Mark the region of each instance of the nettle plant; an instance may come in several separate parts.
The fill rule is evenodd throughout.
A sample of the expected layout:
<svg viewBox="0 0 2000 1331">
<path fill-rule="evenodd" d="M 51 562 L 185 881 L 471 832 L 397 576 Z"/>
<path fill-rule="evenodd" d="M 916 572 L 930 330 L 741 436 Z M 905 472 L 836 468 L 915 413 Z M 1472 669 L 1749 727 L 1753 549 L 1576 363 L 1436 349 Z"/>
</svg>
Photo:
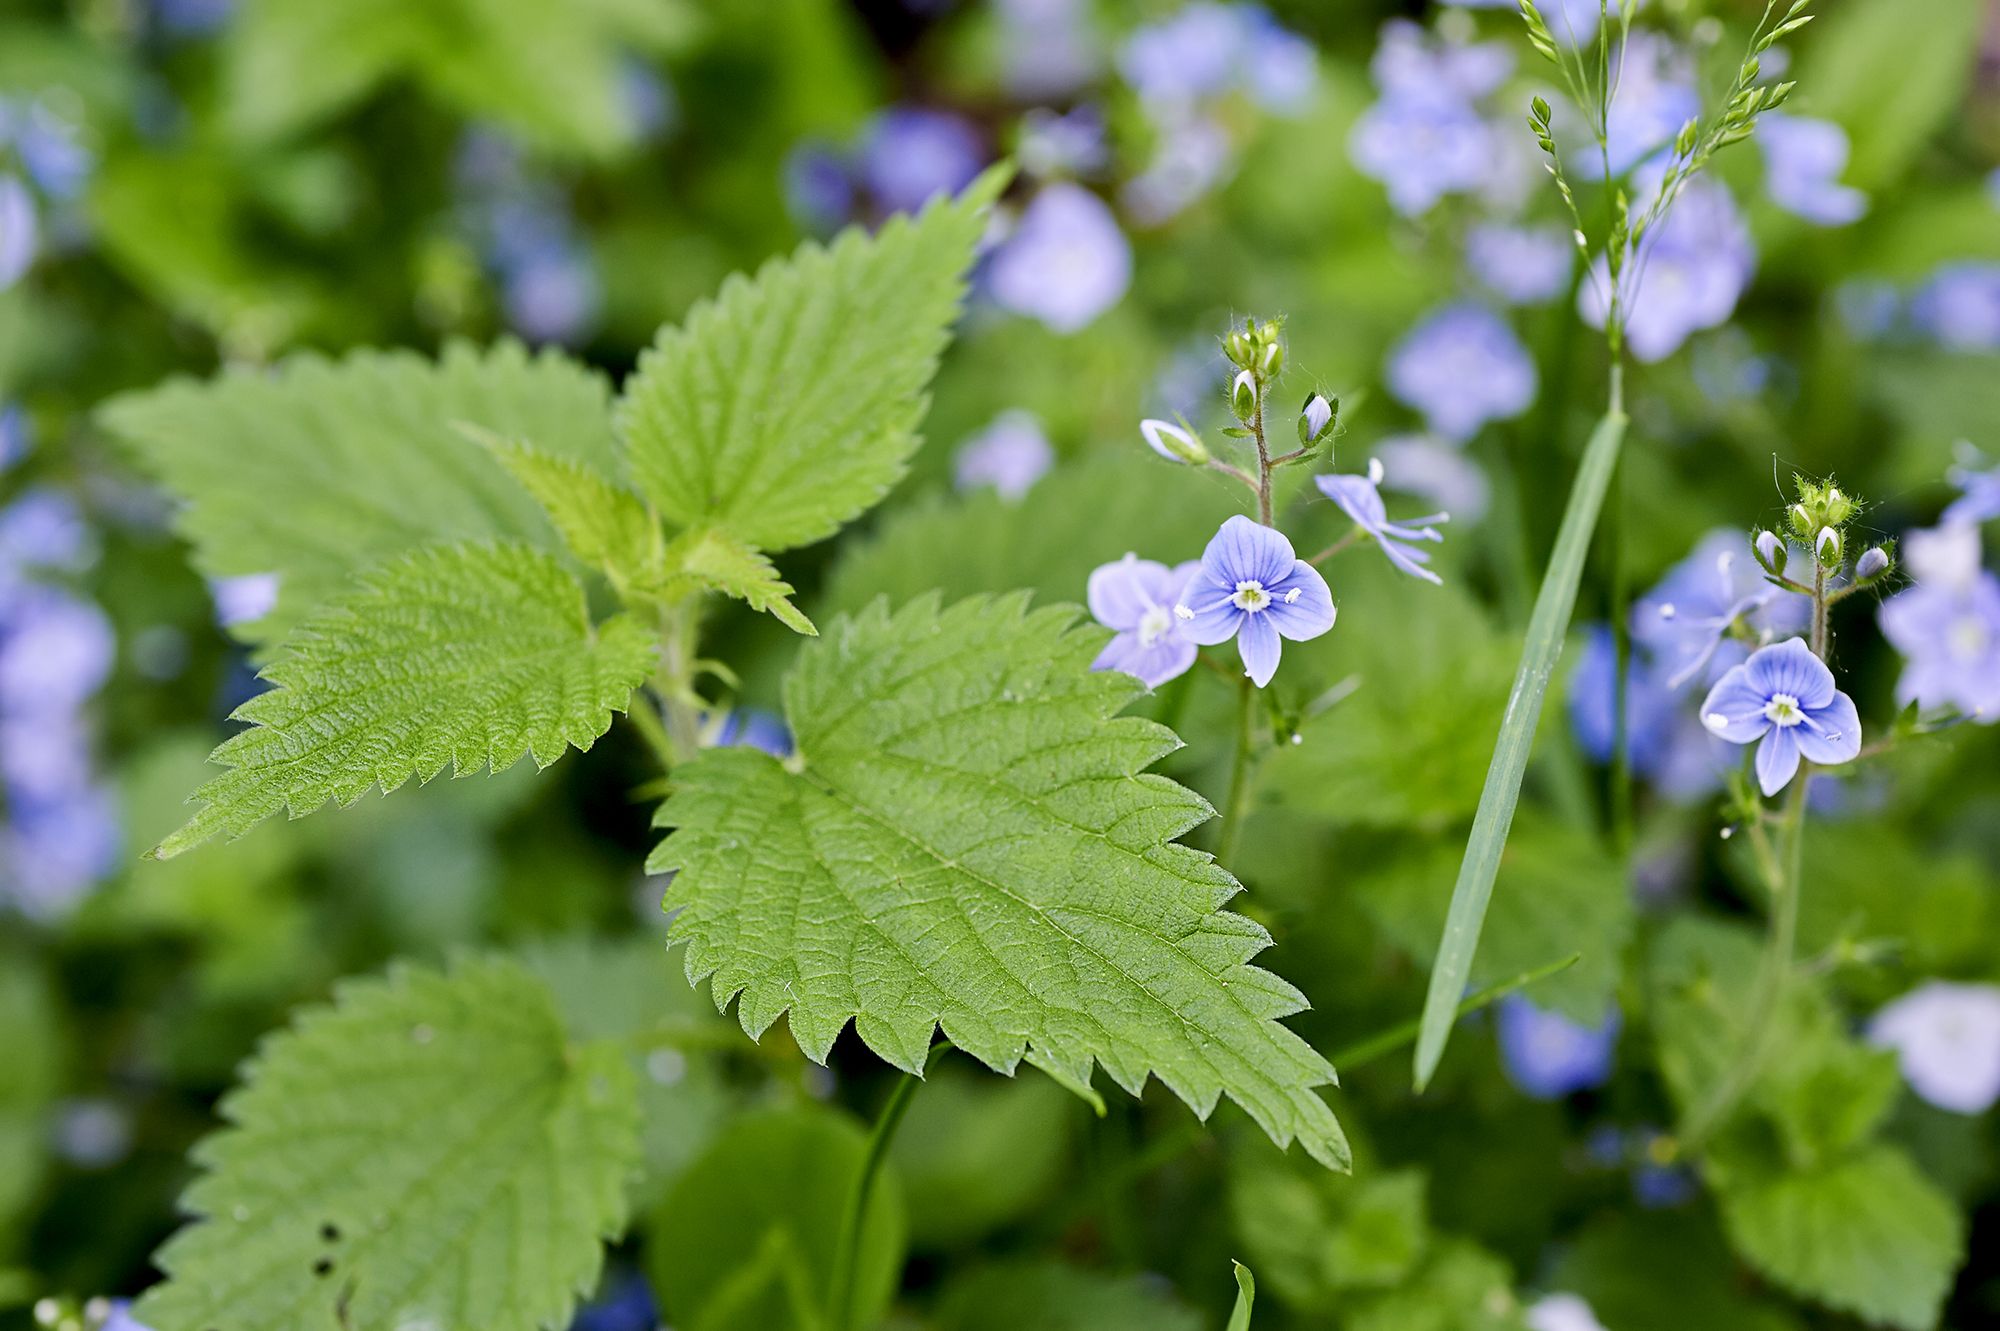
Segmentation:
<svg viewBox="0 0 2000 1331">
<path fill-rule="evenodd" d="M 1100 1107 L 1096 1069 L 1133 1095 L 1155 1076 L 1204 1118 L 1227 1095 L 1281 1146 L 1297 1141 L 1328 1169 L 1348 1167 L 1347 1141 L 1321 1093 L 1334 1070 L 1280 1020 L 1305 1006 L 1298 990 L 1250 962 L 1271 941 L 1262 926 L 1224 908 L 1239 886 L 1215 859 L 1176 840 L 1214 813 L 1199 795 L 1145 769 L 1179 745 L 1166 727 L 1120 713 L 1146 686 L 1123 670 L 1090 670 L 1108 637 L 1068 606 L 1032 606 L 1026 594 L 875 604 L 816 629 L 795 607 L 771 557 L 830 535 L 878 501 L 904 472 L 985 218 L 1006 177 L 995 170 L 956 198 L 739 276 L 659 337 L 615 400 L 602 378 L 557 354 L 450 346 L 437 361 L 372 351 L 171 385 L 109 404 L 104 417 L 184 503 L 179 521 L 207 574 L 277 573 L 276 609 L 248 631 L 271 687 L 244 705 L 193 816 L 153 852 L 162 858 L 365 794 L 587 749 L 622 712 L 658 754 L 669 792 L 657 813 L 668 936 L 753 1039 L 784 1017 L 801 1050 L 823 1062 L 845 1026 L 907 1077 L 885 1113 L 880 1144 L 942 1039 L 1003 1074 L 1026 1062 Z M 222 1109 L 230 1125 L 201 1145 L 189 1225 L 158 1254 L 165 1275 L 136 1313 L 162 1331 L 258 1326 L 534 1328 L 562 1324 L 625 1222 L 626 1186 L 640 1163 L 641 1105 L 623 1044 L 570 1036 L 546 981 L 512 957 L 491 954 L 354 982 L 266 1044 Z M 731 670 L 703 656 L 704 610 L 720 596 L 768 613 L 806 638 L 783 685 L 790 755 L 712 744 Z M 792 1294 L 835 1326 L 857 1321 L 864 1227 L 879 1148 L 859 1166 L 826 1286 Z M 1276 577 L 1255 608 L 1283 629 L 1306 612 Z M 1233 610 L 1204 601 L 1189 611 L 1212 634 Z M 1252 378 L 1260 403 L 1274 359 Z"/>
</svg>

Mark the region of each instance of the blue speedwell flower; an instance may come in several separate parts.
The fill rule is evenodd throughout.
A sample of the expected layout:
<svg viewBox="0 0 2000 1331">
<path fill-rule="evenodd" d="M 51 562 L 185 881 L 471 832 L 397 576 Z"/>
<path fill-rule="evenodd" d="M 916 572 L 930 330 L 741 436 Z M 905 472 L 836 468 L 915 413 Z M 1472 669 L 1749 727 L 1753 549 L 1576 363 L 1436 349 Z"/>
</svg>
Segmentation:
<svg viewBox="0 0 2000 1331">
<path fill-rule="evenodd" d="M 1015 230 L 992 257 L 987 277 L 988 288 L 995 302 L 1008 310 L 1038 319 L 1057 333 L 1076 333 L 1118 302 L 1130 286 L 1132 251 L 1109 206 L 1088 189 L 1066 181 L 1046 186 L 1025 209 Z"/>
<path fill-rule="evenodd" d="M 1755 765 L 1761 789 L 1769 797 L 1785 787 L 1796 773 L 1802 757 L 1823 765 L 1841 764 L 1856 758 L 1861 746 L 1860 724 L 1853 700 L 1836 688 L 1833 674 L 1802 639 L 1794 638 L 1759 650 L 1721 677 L 1702 705 L 1703 722 L 1714 733 L 1734 744 L 1758 743 Z"/>
<path fill-rule="evenodd" d="M 1196 644 L 1215 645 L 1236 637 L 1246 673 L 1260 689 L 1270 681 L 1280 661 L 1281 637 L 1299 641 L 1315 638 L 1330 630 L 1337 616 L 1327 584 L 1318 572 L 1299 558 L 1283 534 L 1239 514 L 1226 520 L 1208 545 L 1175 610 L 1187 636 Z"/>
<path fill-rule="evenodd" d="M 1759 116 L 1755 138 L 1765 154 L 1767 192 L 1778 206 L 1820 226 L 1843 226 L 1856 220 L 1867 211 L 1868 197 L 1858 189 L 1838 183 L 1850 156 L 1850 142 L 1845 130 L 1833 122 L 1775 112 Z"/>
<path fill-rule="evenodd" d="M 1519 416 L 1534 400 L 1538 385 L 1534 361 L 1506 321 L 1476 302 L 1459 302 L 1437 310 L 1415 327 L 1391 350 L 1386 377 L 1392 395 L 1422 413 L 1433 433 L 1460 442 L 1471 438 L 1486 422 Z"/>
<path fill-rule="evenodd" d="M 1088 608 L 1099 622 L 1116 633 L 1092 664 L 1094 669 L 1128 672 L 1152 688 L 1185 672 L 1193 662 L 1198 649 L 1173 611 L 1198 566 L 1193 560 L 1172 567 L 1128 553 L 1123 559 L 1102 565 L 1090 575 L 1087 591 Z"/>
<path fill-rule="evenodd" d="M 961 492 L 990 487 L 998 492 L 1002 498 L 1012 500 L 1023 496 L 1054 464 L 1055 453 L 1037 418 L 1027 411 L 1016 409 L 1003 412 L 983 431 L 961 445 L 954 456 L 954 483 Z"/>
<path fill-rule="evenodd" d="M 1615 1047 L 1621 1026 L 1620 1014 L 1614 1008 L 1598 1026 L 1586 1026 L 1515 995 L 1502 1001 L 1498 1012 L 1497 1031 L 1506 1074 L 1523 1092 L 1536 1099 L 1551 1100 L 1604 1084 L 1610 1078 Z"/>
<path fill-rule="evenodd" d="M 1377 542 L 1391 562 L 1401 571 L 1435 584 L 1441 584 L 1440 576 L 1428 568 L 1430 554 L 1412 542 L 1442 542 L 1442 534 L 1429 524 L 1449 522 L 1449 514 L 1440 512 L 1398 523 L 1388 521 L 1379 489 L 1383 474 L 1381 462 L 1372 460 L 1367 474 L 1332 474 L 1315 477 L 1315 483 L 1324 494 L 1338 504 L 1366 535 Z"/>
</svg>

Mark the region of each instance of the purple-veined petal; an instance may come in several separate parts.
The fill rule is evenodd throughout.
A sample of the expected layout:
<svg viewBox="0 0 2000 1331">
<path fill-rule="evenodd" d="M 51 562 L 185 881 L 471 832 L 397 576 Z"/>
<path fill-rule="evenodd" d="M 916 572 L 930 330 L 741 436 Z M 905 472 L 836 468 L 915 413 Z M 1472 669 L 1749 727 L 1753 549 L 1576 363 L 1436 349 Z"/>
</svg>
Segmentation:
<svg viewBox="0 0 2000 1331">
<path fill-rule="evenodd" d="M 1857 709 L 1851 698 L 1843 692 L 1836 691 L 1832 702 L 1824 708 L 1809 710 L 1804 721 L 1796 729 L 1796 742 L 1805 758 L 1821 765 L 1835 765 L 1851 761 L 1859 754 L 1862 738 Z"/>
<path fill-rule="evenodd" d="M 1268 613 L 1246 614 L 1238 636 L 1239 651 L 1248 676 L 1257 687 L 1262 688 L 1268 683 L 1278 666 L 1282 648 L 1278 629 Z"/>
<path fill-rule="evenodd" d="M 1090 574 L 1087 586 L 1087 605 L 1093 617 L 1106 626 L 1120 631 L 1135 629 L 1146 612 L 1162 602 L 1157 592 L 1169 579 L 1169 569 L 1156 561 L 1139 559 L 1129 552 L 1121 559 L 1100 566 Z"/>
<path fill-rule="evenodd" d="M 1198 650 L 1193 642 L 1171 633 L 1158 639 L 1151 646 L 1143 645 L 1138 632 L 1120 632 L 1114 636 L 1093 662 L 1092 669 L 1120 671 L 1135 676 L 1151 689 L 1185 672 L 1193 663 Z"/>
<path fill-rule="evenodd" d="M 1269 587 L 1272 601 L 1257 617 L 1270 619 L 1280 635 L 1295 641 L 1303 641 L 1318 637 L 1331 629 L 1335 622 L 1336 612 L 1327 583 L 1317 570 L 1303 561 L 1296 561 L 1293 570 L 1285 578 Z"/>
<path fill-rule="evenodd" d="M 1830 705 L 1836 691 L 1833 675 L 1802 638 L 1793 638 L 1755 651 L 1745 663 L 1753 684 L 1767 701 L 1774 695 L 1782 693 L 1794 698 L 1801 708 L 1809 712 Z"/>
<path fill-rule="evenodd" d="M 1218 586 L 1203 571 L 1192 578 L 1174 612 L 1184 637 L 1197 644 L 1212 645 L 1226 641 L 1236 633 L 1246 613 L 1232 602 L 1229 591 Z M 1186 617 L 1181 614 L 1182 608 L 1190 612 Z"/>
<path fill-rule="evenodd" d="M 1700 711 L 1702 722 L 1710 732 L 1731 743 L 1745 744 L 1755 741 L 1769 729 L 1771 724 L 1764 710 L 1770 698 L 1755 682 L 1745 662 L 1731 668 L 1713 687 L 1702 704 Z"/>
<path fill-rule="evenodd" d="M 1314 477 L 1316 486 L 1358 524 L 1373 531 L 1386 521 L 1386 509 L 1375 484 L 1362 474 L 1326 474 Z"/>
<path fill-rule="evenodd" d="M 1256 581 L 1268 589 L 1283 579 L 1298 561 L 1291 543 L 1278 531 L 1239 514 L 1227 519 L 1205 549 L 1201 562 L 1203 570 L 1216 582 L 1232 590 L 1241 581 Z"/>
<path fill-rule="evenodd" d="M 1755 766 L 1761 789 L 1766 796 L 1775 795 L 1791 781 L 1800 764 L 1801 754 L 1796 738 L 1798 727 L 1772 726 L 1760 743 L 1756 753 Z"/>
</svg>

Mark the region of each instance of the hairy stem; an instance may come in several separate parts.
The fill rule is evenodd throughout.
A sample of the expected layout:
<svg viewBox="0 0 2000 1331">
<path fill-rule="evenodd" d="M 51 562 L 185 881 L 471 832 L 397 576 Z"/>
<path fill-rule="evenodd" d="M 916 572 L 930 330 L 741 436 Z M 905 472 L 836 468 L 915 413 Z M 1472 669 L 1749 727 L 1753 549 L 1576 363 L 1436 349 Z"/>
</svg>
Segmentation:
<svg viewBox="0 0 2000 1331">
<path fill-rule="evenodd" d="M 1266 526 L 1273 526 L 1272 471 L 1273 465 L 1269 454 L 1264 425 L 1264 399 L 1266 388 L 1260 383 L 1254 416 L 1251 423 L 1259 464 L 1257 489 L 1260 523 Z"/>
<path fill-rule="evenodd" d="M 1802 889 L 1803 843 L 1812 763 L 1802 761 L 1793 779 L 1782 826 L 1783 856 L 1782 865 L 1760 844 L 1759 864 L 1764 868 L 1772 905 L 1766 946 L 1745 1017 L 1745 1037 L 1741 1049 L 1708 1096 L 1689 1117 L 1682 1144 L 1684 1150 L 1693 1151 L 1705 1143 L 1754 1084 L 1772 1047 L 1778 1014 L 1792 979 Z M 1818 658 L 1825 659 L 1827 642 L 1827 571 L 1815 561 L 1810 647 Z M 1754 830 L 1761 841 L 1761 827 Z"/>
<path fill-rule="evenodd" d="M 1254 706 L 1254 687 L 1246 674 L 1239 682 L 1239 703 L 1236 741 L 1220 830 L 1215 849 L 1215 858 L 1226 867 L 1233 855 L 1239 830 L 1247 807 L 1249 792 L 1249 773 L 1253 748 Z"/>
</svg>

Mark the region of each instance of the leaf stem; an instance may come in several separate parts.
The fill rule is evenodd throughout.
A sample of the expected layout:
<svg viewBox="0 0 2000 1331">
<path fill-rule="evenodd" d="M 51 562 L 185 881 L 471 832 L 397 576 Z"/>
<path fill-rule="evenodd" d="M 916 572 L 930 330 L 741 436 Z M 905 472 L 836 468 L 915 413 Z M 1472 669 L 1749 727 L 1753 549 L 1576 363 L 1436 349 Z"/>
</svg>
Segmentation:
<svg viewBox="0 0 2000 1331">
<path fill-rule="evenodd" d="M 855 1325 L 854 1303 L 861 1234 L 877 1178 L 901 1123 L 923 1079 L 922 1074 L 907 1074 L 899 1076 L 872 1129 L 860 1168 L 851 1187 L 836 1244 L 827 1320 L 834 1331 L 852 1331 Z M 950 1044 L 942 1040 L 931 1047 L 923 1066 L 924 1074 Z"/>
</svg>

